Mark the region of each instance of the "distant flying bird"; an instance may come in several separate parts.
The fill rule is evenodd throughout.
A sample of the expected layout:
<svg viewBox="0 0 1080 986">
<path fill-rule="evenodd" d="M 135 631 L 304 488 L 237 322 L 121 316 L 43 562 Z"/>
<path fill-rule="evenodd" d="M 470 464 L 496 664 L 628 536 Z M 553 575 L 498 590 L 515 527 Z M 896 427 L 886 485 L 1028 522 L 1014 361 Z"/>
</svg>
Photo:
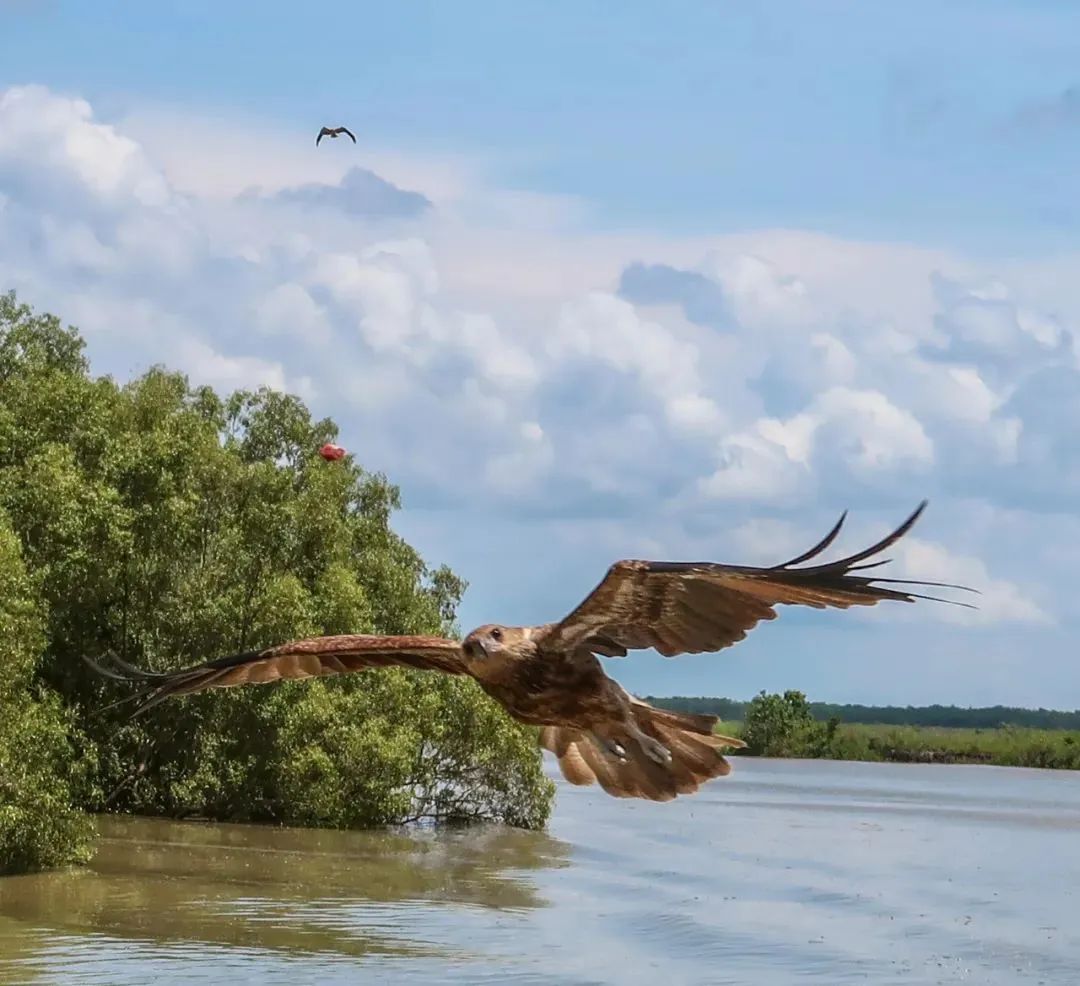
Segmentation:
<svg viewBox="0 0 1080 986">
<path fill-rule="evenodd" d="M 874 605 L 880 601 L 926 599 L 974 608 L 967 603 L 879 586 L 873 582 L 973 590 L 951 584 L 850 574 L 885 564 L 887 560 L 861 564 L 907 534 L 927 504 L 925 500 L 899 528 L 873 546 L 838 561 L 797 568 L 826 549 L 838 535 L 847 512 L 817 545 L 792 560 L 768 569 L 709 562 L 615 561 L 597 587 L 561 622 L 525 627 L 483 625 L 459 641 L 433 636 L 340 635 L 308 638 L 221 658 L 171 673 L 147 673 L 118 660 L 124 674 L 97 669 L 121 680 L 143 682 L 137 714 L 171 697 L 214 688 L 334 675 L 395 666 L 469 676 L 516 720 L 540 728 L 540 745 L 555 754 L 565 779 L 576 786 L 597 782 L 608 795 L 664 801 L 696 791 L 704 781 L 731 773 L 722 749 L 746 745 L 737 739 L 713 733 L 719 717 L 662 710 L 635 698 L 605 673 L 598 655 L 623 658 L 629 650 L 654 648 L 664 656 L 718 651 L 742 640 L 759 621 L 775 619 L 777 605 L 802 605 L 819 609 Z M 507 548 L 503 559 L 507 570 L 534 562 Z"/>
<path fill-rule="evenodd" d="M 343 133 L 349 136 L 355 145 L 356 141 L 355 136 L 345 127 L 328 128 L 324 126 L 321 129 L 317 137 L 316 142 L 317 147 L 323 137 L 326 136 L 335 139 Z"/>
</svg>

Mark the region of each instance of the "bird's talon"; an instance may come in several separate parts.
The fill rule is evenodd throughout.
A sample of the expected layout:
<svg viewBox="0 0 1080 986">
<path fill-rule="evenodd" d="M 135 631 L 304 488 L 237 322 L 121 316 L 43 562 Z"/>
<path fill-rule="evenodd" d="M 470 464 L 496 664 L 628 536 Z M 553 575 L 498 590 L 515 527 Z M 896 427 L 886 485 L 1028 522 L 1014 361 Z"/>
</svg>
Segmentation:
<svg viewBox="0 0 1080 986">
<path fill-rule="evenodd" d="M 619 761 L 623 762 L 627 761 L 628 757 L 625 749 L 622 744 L 617 741 L 608 739 L 594 734 L 594 736 L 603 750 Z"/>
<path fill-rule="evenodd" d="M 672 755 L 668 749 L 660 743 L 650 737 L 645 737 L 642 741 L 642 745 L 647 755 L 656 762 L 662 765 L 666 766 L 672 762 Z"/>
</svg>

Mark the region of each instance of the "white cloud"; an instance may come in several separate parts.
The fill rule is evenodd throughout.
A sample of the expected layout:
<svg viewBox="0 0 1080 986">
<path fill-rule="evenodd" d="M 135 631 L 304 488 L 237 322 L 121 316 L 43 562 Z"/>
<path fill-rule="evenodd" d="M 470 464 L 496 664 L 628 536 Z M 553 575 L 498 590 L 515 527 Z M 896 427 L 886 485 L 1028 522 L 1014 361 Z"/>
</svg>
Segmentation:
<svg viewBox="0 0 1080 986">
<path fill-rule="evenodd" d="M 814 332 L 810 338 L 811 347 L 818 355 L 821 362 L 822 374 L 829 383 L 848 383 L 856 378 L 858 365 L 857 360 L 846 344 L 834 335 L 826 332 Z"/>
<path fill-rule="evenodd" d="M 698 479 L 698 488 L 706 497 L 724 500 L 742 500 L 750 504 L 795 505 L 802 499 L 813 496 L 813 476 L 807 463 L 793 456 L 780 444 L 759 433 L 745 432 L 726 439 L 720 447 L 718 468 L 711 474 Z"/>
<path fill-rule="evenodd" d="M 286 282 L 277 285 L 262 297 L 255 299 L 253 305 L 256 322 L 268 334 L 293 335 L 309 344 L 318 345 L 327 343 L 333 336 L 325 312 L 314 300 L 309 292 L 303 285 L 293 282 Z"/>
<path fill-rule="evenodd" d="M 782 325 L 794 322 L 805 322 L 812 310 L 806 284 L 796 275 L 780 273 L 775 263 L 756 255 L 743 254 L 726 261 L 713 260 L 711 274 L 723 285 L 740 321 Z"/>
<path fill-rule="evenodd" d="M 924 347 L 933 358 L 980 363 L 1006 381 L 1015 378 L 1021 370 L 1030 370 L 1062 357 L 1071 358 L 1072 336 L 1055 316 L 1027 308 L 1016 301 L 1006 285 L 996 278 L 964 283 L 951 280 L 936 273 L 931 278 L 940 307 L 934 321 L 935 335 Z"/>
<path fill-rule="evenodd" d="M 997 271 L 941 251 L 779 230 L 683 239 L 582 228 L 587 213 L 573 200 L 494 188 L 480 158 L 423 159 L 388 150 L 314 148 L 314 137 L 155 110 L 104 123 L 86 102 L 29 85 L 0 94 L 0 284 L 85 330 L 96 368 L 128 375 L 161 360 L 220 388 L 263 384 L 295 390 L 341 422 L 344 442 L 403 486 L 407 502 L 479 510 L 529 526 L 552 514 L 615 553 L 744 551 L 757 555 L 810 528 L 808 517 L 860 504 L 876 518 L 932 492 L 937 501 L 970 496 L 996 510 L 1057 490 L 1062 501 L 1080 491 L 1080 404 L 1069 397 L 1080 371 L 1073 346 L 1080 294 L 1036 268 L 1014 264 Z M 976 584 L 998 621 L 1027 623 L 1061 615 L 1071 604 L 1039 590 L 1045 575 L 1032 569 L 1000 582 L 992 527 L 960 546 L 955 529 L 928 518 L 940 546 L 914 540 L 903 561 L 911 575 Z M 334 186 L 354 166 L 432 201 L 421 216 L 337 214 L 324 196 L 317 226 L 272 193 L 315 184 Z M 255 186 L 269 197 L 240 197 Z"/>
<path fill-rule="evenodd" d="M 747 498 L 795 503 L 807 495 L 807 488 L 820 473 L 834 472 L 838 466 L 848 478 L 876 481 L 900 469 L 916 473 L 925 471 L 934 461 L 933 443 L 918 420 L 909 411 L 899 408 L 880 392 L 835 386 L 818 395 L 805 409 L 787 419 L 761 418 L 750 429 L 726 439 L 721 446 L 719 469 L 699 482 L 704 494 L 720 498 Z"/>
<path fill-rule="evenodd" d="M 596 291 L 565 305 L 554 332 L 548 337 L 546 353 L 556 363 L 578 359 L 598 363 L 636 379 L 641 387 L 654 397 L 669 422 L 677 428 L 716 433 L 725 419 L 718 405 L 703 393 L 699 371 L 701 356 L 695 343 L 656 322 L 640 317 L 633 305 L 611 294 Z"/>
<path fill-rule="evenodd" d="M 919 421 L 910 411 L 896 406 L 882 392 L 835 387 L 819 396 L 809 410 L 786 424 L 785 431 L 793 436 L 810 435 L 818 447 L 828 444 L 832 455 L 841 458 L 856 472 L 867 474 L 904 467 L 920 469 L 932 464 L 934 456 L 933 444 Z"/>
<path fill-rule="evenodd" d="M 65 192 L 83 191 L 88 203 L 105 202 L 123 206 L 137 205 L 157 209 L 171 205 L 172 197 L 163 176 L 150 165 L 138 144 L 95 120 L 89 103 L 80 99 L 55 98 L 43 86 L 10 87 L 0 98 L 0 161 L 9 166 L 16 165 L 24 177 L 39 180 Z"/>
<path fill-rule="evenodd" d="M 198 382 L 208 384 L 226 392 L 242 388 L 253 388 L 265 386 L 281 390 L 289 387 L 304 396 L 309 396 L 310 384 L 303 378 L 287 381 L 283 368 L 279 363 L 249 356 L 224 356 L 205 343 L 194 339 L 186 339 L 180 341 L 173 351 L 175 356 Z"/>
<path fill-rule="evenodd" d="M 503 494 L 511 496 L 529 491 L 545 479 L 544 475 L 554 463 L 554 452 L 540 425 L 532 420 L 521 424 L 518 431 L 516 446 L 491 458 L 486 465 L 484 476 L 485 483 Z"/>
<path fill-rule="evenodd" d="M 940 544 L 912 536 L 898 543 L 890 552 L 897 559 L 896 571 L 888 573 L 890 577 L 922 579 L 978 588 L 979 596 L 945 589 L 913 589 L 973 604 L 975 609 L 944 605 L 935 607 L 935 615 L 946 621 L 966 625 L 981 625 L 1009 623 L 1052 625 L 1055 619 L 1015 582 L 994 578 L 980 558 L 953 553 Z M 897 610 L 878 607 L 877 613 L 897 616 Z"/>
</svg>

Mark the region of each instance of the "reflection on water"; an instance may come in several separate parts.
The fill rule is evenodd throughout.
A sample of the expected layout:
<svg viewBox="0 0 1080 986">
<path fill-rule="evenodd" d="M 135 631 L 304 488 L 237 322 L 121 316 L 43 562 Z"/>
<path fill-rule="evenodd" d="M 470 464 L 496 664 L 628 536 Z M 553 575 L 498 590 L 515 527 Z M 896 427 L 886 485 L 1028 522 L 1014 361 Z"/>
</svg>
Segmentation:
<svg viewBox="0 0 1080 986">
<path fill-rule="evenodd" d="M 543 906 L 534 886 L 516 877 L 519 871 L 567 864 L 569 847 L 548 835 L 495 827 L 453 832 L 361 833 L 104 817 L 100 821 L 99 851 L 90 868 L 0 880 L 0 915 L 34 927 L 48 927 L 71 939 L 90 934 L 126 939 L 353 956 L 373 954 L 410 956 L 467 955 L 467 942 L 455 947 L 402 934 L 401 911 L 427 902 L 512 911 Z M 0 956 L 10 959 L 9 938 L 0 923 Z"/>
<path fill-rule="evenodd" d="M 626 801 L 562 784 L 550 834 L 490 828 L 434 833 L 350 833 L 128 819 L 102 819 L 99 855 L 88 869 L 0 880 L 0 982 L 38 984 L 455 982 L 578 983 L 823 983 L 1080 982 L 1080 934 L 1076 927 L 1080 873 L 1080 774 L 982 767 L 741 760 L 736 773 L 692 798 L 666 804 Z"/>
</svg>

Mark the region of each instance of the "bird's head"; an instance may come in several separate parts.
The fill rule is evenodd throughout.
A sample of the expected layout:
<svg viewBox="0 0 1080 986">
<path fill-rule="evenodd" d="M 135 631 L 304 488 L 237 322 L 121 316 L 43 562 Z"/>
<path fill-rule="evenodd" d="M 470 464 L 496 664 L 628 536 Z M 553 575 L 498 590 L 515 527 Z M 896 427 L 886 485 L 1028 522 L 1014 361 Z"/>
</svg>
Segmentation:
<svg viewBox="0 0 1080 986">
<path fill-rule="evenodd" d="M 462 643 L 462 650 L 470 664 L 481 665 L 493 662 L 498 663 L 500 659 L 512 659 L 520 655 L 523 648 L 528 645 L 529 628 L 509 627 L 492 624 L 488 624 L 475 629 L 468 634 Z"/>
</svg>

